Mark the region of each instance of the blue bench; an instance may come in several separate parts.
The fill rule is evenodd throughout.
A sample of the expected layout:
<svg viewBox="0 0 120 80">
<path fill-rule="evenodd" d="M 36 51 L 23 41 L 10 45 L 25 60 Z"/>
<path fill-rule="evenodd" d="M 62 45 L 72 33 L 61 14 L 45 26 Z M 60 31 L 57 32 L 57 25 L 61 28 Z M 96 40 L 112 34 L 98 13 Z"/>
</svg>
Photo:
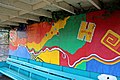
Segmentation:
<svg viewBox="0 0 120 80">
<path fill-rule="evenodd" d="M 2 62 L 2 64 L 0 64 L 0 72 L 15 80 L 98 80 L 97 78 L 100 74 L 101 73 L 87 72 L 89 71 L 79 70 L 72 68 L 61 66 L 51 64 L 42 62 L 37 62 L 33 60 L 22 58 L 17 57 L 13 56 L 10 56 L 7 60 L 6 62 Z M 117 79 L 119 80 L 119 78 Z"/>
<path fill-rule="evenodd" d="M 28 62 L 25 62 L 17 60 L 10 58 L 8 58 L 6 63 L 8 64 L 8 67 L 1 67 L 0 69 L 0 73 L 2 73 L 7 76 L 8 76 L 13 79 L 16 80 L 35 80 L 37 79 L 32 78 L 32 73 L 37 75 L 40 76 L 40 80 L 42 79 L 46 80 L 44 79 L 51 80 L 55 79 L 60 80 L 65 80 L 67 79 L 58 76 L 52 75 L 43 71 L 36 70 L 38 69 L 34 67 L 33 69 L 33 65 L 29 64 L 26 63 Z M 12 66 L 16 67 L 16 69 L 15 71 L 15 67 L 13 70 L 12 67 Z"/>
<path fill-rule="evenodd" d="M 61 68 L 63 68 L 62 67 L 60 68 L 58 69 L 61 69 L 61 70 L 56 69 L 53 69 L 47 68 L 44 66 L 48 64 L 44 63 L 36 62 L 39 64 L 33 64 L 35 61 L 22 58 L 15 59 L 11 58 L 8 58 L 6 62 L 6 66 L 1 66 L 0 69 L 0 73 L 1 73 L 15 80 L 93 80 L 95 79 L 90 79 L 90 78 L 77 75 L 61 71 L 63 70 Z"/>
</svg>

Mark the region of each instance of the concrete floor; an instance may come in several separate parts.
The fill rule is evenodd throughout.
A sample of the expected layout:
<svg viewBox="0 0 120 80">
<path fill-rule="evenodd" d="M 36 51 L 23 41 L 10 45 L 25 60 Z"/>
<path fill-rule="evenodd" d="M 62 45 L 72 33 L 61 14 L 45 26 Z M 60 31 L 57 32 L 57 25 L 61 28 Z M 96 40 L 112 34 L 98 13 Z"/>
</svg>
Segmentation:
<svg viewBox="0 0 120 80">
<path fill-rule="evenodd" d="M 0 76 L 0 80 L 14 80 L 9 78 L 9 77 L 2 75 L 4 76 Z"/>
</svg>

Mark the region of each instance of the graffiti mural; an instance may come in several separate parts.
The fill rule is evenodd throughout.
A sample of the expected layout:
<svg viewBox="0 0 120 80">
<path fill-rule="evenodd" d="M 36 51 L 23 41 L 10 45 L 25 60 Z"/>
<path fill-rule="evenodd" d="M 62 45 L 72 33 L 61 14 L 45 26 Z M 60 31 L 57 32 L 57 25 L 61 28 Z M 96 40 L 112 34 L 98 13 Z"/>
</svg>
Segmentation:
<svg viewBox="0 0 120 80">
<path fill-rule="evenodd" d="M 116 33 L 111 30 L 108 30 L 107 32 L 101 41 L 102 45 L 103 44 L 111 50 L 120 55 L 120 35 Z"/>
<path fill-rule="evenodd" d="M 44 50 L 40 51 L 40 55 L 37 55 L 36 58 L 37 61 L 41 60 L 41 61 L 50 63 L 59 65 L 60 64 L 59 61 L 60 63 L 59 58 L 60 60 L 59 56 L 60 52 L 59 54 L 59 50 L 55 49 L 50 50 L 47 48 Z M 47 56 L 46 57 L 46 55 L 47 55 Z"/>
<path fill-rule="evenodd" d="M 83 22 L 82 20 L 81 24 L 78 35 L 78 39 L 83 40 L 84 40 L 85 37 L 85 41 L 90 42 L 91 42 L 94 30 L 96 25 L 94 24 L 96 23 L 89 23 L 89 25 L 87 22 Z M 85 27 L 87 27 L 87 23 L 88 24 L 88 28 Z"/>
<path fill-rule="evenodd" d="M 111 74 L 110 75 L 120 76 L 120 70 L 118 69 L 120 65 L 120 18 L 116 17 L 120 15 L 120 11 L 116 11 L 112 13 L 109 17 L 105 18 L 104 19 L 103 13 L 104 15 L 106 11 L 102 11 L 90 12 L 90 13 L 73 16 L 66 17 L 64 20 L 59 20 L 57 23 L 51 22 L 50 23 L 46 22 L 37 23 L 27 26 L 27 30 L 22 32 L 20 31 L 11 30 L 10 35 L 10 47 L 9 54 L 17 56 L 37 60 L 35 61 L 40 61 L 63 66 L 73 67 L 79 69 L 95 72 Z"/>
<path fill-rule="evenodd" d="M 30 58 L 30 55 L 26 47 L 26 35 L 25 37 L 26 33 L 26 32 L 21 31 L 23 32 L 15 30 L 11 30 L 10 33 L 10 37 L 9 41 L 10 39 L 9 48 L 10 48 L 9 51 L 9 55 L 12 55 L 25 58 Z M 23 34 L 24 34 L 24 35 L 23 36 Z"/>
</svg>

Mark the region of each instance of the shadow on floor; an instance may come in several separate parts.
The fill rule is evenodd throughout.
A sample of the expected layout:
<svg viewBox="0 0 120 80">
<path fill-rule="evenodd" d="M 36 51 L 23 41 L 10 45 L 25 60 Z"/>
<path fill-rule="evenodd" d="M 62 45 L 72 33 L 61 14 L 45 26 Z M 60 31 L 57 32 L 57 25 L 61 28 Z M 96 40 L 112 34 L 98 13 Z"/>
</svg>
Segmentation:
<svg viewBox="0 0 120 80">
<path fill-rule="evenodd" d="M 3 75 L 3 76 L 0 77 L 0 80 L 14 80 L 8 77 Z"/>
</svg>

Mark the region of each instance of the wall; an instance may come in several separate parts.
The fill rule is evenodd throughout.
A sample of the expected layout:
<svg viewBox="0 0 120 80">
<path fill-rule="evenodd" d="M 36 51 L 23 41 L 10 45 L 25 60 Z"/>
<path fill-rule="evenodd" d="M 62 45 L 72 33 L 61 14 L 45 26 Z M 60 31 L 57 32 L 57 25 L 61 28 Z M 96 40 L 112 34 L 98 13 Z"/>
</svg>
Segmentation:
<svg viewBox="0 0 120 80">
<path fill-rule="evenodd" d="M 110 74 L 117 76 L 120 76 L 120 68 L 119 70 L 120 64 L 120 11 L 115 11 L 111 13 L 108 12 L 103 10 L 103 11 L 90 12 L 90 13 L 73 16 L 68 17 L 63 20 L 59 20 L 58 22 L 54 23 L 55 22 L 48 23 L 46 22 L 38 23 L 28 26 L 26 31 L 21 31 L 11 30 L 10 33 L 10 46 L 9 53 L 10 55 L 14 55 L 20 57 L 28 58 L 30 59 L 34 59 L 38 61 L 42 61 L 53 64 L 72 67 L 79 69 L 96 72 Z"/>
<path fill-rule="evenodd" d="M 0 62 L 3 61 L 5 61 L 8 56 L 9 52 L 9 39 L 8 38 L 9 34 L 8 30 L 6 30 L 0 29 Z"/>
</svg>

